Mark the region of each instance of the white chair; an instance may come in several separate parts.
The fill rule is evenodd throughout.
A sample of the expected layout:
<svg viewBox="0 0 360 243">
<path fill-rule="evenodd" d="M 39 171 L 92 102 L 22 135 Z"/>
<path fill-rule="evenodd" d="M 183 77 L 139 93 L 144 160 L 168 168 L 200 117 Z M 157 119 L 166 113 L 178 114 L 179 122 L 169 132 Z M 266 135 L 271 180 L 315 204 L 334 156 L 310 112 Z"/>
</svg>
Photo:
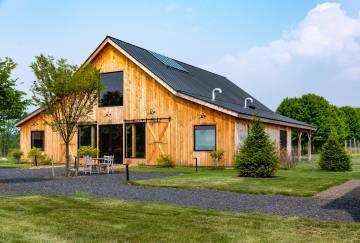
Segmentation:
<svg viewBox="0 0 360 243">
<path fill-rule="evenodd" d="M 104 158 L 103 162 L 100 163 L 100 167 L 102 168 L 106 168 L 108 175 L 110 172 L 110 170 L 112 174 L 113 172 L 113 168 L 114 156 L 106 156 L 106 155 L 102 158 Z"/>
<path fill-rule="evenodd" d="M 83 157 L 84 159 L 83 170 L 85 174 L 86 174 L 88 171 L 91 176 L 92 172 L 92 169 L 94 165 L 92 158 L 89 156 L 85 156 Z"/>
</svg>

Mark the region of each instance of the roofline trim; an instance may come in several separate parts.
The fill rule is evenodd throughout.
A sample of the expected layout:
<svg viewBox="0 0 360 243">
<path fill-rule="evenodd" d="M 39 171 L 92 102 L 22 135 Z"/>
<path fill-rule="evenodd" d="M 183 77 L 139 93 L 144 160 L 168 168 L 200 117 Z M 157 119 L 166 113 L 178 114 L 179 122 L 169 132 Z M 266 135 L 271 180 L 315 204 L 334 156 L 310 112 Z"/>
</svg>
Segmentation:
<svg viewBox="0 0 360 243">
<path fill-rule="evenodd" d="M 198 99 L 187 95 L 182 93 L 178 93 L 177 97 L 178 96 L 182 98 L 199 104 L 219 111 L 238 118 L 249 120 L 253 120 L 254 116 L 243 114 L 229 110 L 217 105 L 204 101 Z M 306 130 L 310 130 L 314 131 L 316 129 L 313 127 L 303 125 L 286 122 L 275 120 L 274 120 L 267 118 L 259 117 L 262 122 L 264 122 L 279 125 L 288 126 L 296 128 L 298 128 Z"/>
<path fill-rule="evenodd" d="M 113 41 L 111 39 L 108 35 L 103 41 L 87 59 L 86 58 L 85 64 L 89 64 L 100 52 L 104 48 L 106 44 L 110 44 L 112 46 L 142 69 L 149 75 L 157 81 L 174 95 L 193 102 L 216 110 L 229 115 L 243 119 L 252 120 L 254 116 L 251 116 L 232 111 L 216 105 L 210 103 L 190 96 L 179 92 L 175 90 L 165 82 L 157 76 L 146 67 L 127 52 Z M 315 130 L 315 128 L 297 124 L 279 121 L 269 119 L 260 117 L 261 121 L 274 124 L 294 127 L 303 129 L 308 130 Z"/>
<path fill-rule="evenodd" d="M 31 113 L 27 116 L 20 120 L 15 123 L 15 126 L 18 127 L 19 127 L 26 122 L 40 114 L 40 113 L 44 111 L 44 109 L 42 108 L 40 108 L 36 110 Z"/>
</svg>

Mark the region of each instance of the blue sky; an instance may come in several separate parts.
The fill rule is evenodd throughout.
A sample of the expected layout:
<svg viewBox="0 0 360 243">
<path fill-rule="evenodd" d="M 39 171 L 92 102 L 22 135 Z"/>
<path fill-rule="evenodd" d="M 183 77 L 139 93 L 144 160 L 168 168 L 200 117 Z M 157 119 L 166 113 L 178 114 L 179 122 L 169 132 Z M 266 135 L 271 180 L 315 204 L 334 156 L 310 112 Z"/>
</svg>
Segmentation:
<svg viewBox="0 0 360 243">
<path fill-rule="evenodd" d="M 296 1 L 290 0 L 275 1 L 263 0 L 219 1 L 202 0 L 184 1 L 88 1 L 0 0 L 0 20 L 1 26 L 0 57 L 10 56 L 19 64 L 13 75 L 19 78 L 19 88 L 30 94 L 30 86 L 34 78 L 29 67 L 35 56 L 42 53 L 66 58 L 72 63 L 81 64 L 108 34 L 118 38 L 207 69 L 226 76 L 274 110 L 285 96 L 297 96 L 310 92 L 324 96 L 334 104 L 360 106 L 360 100 L 357 93 L 360 88 L 360 53 L 360 20 L 359 16 L 360 0 L 347 0 L 332 2 L 309 0 Z"/>
</svg>

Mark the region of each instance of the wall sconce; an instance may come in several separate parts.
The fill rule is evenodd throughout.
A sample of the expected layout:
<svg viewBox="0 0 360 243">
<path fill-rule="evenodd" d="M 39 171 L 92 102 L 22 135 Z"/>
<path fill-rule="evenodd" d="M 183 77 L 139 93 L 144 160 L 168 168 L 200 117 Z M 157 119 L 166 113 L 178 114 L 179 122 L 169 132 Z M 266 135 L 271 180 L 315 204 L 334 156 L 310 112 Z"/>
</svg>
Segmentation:
<svg viewBox="0 0 360 243">
<path fill-rule="evenodd" d="M 200 118 L 206 118 L 206 115 L 203 111 L 200 115 Z"/>
<path fill-rule="evenodd" d="M 33 123 L 32 126 L 38 126 L 40 124 L 36 123 Z"/>
<path fill-rule="evenodd" d="M 111 117 L 112 114 L 109 112 L 108 111 L 105 115 L 105 117 Z"/>
<path fill-rule="evenodd" d="M 156 113 L 154 109 L 150 109 L 149 114 L 150 115 L 152 115 Z"/>
</svg>

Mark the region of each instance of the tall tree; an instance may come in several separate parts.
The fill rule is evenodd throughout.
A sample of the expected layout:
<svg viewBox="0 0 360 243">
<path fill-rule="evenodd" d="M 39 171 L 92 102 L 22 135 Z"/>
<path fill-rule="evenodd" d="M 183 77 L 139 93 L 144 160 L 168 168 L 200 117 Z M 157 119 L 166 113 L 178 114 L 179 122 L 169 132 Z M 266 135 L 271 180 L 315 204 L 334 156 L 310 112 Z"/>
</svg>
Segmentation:
<svg viewBox="0 0 360 243">
<path fill-rule="evenodd" d="M 313 143 L 319 149 L 325 142 L 329 136 L 332 130 L 336 131 L 338 135 L 340 140 L 344 140 L 346 136 L 346 125 L 343 119 L 341 118 L 339 110 L 334 106 L 329 103 L 326 99 L 320 96 L 313 94 L 306 94 L 299 98 L 285 98 L 281 103 L 277 109 L 276 112 L 283 115 L 308 123 L 316 127 L 316 131 L 314 132 L 312 137 Z"/>
<path fill-rule="evenodd" d="M 347 126 L 347 134 L 346 139 L 360 139 L 360 113 L 354 108 L 349 106 L 339 107 L 339 111 L 341 114 L 342 119 L 344 120 Z"/>
<path fill-rule="evenodd" d="M 51 56 L 40 55 L 36 57 L 31 66 L 36 78 L 32 87 L 33 95 L 33 99 L 38 106 L 44 109 L 44 113 L 50 116 L 50 120 L 45 121 L 55 132 L 59 133 L 63 140 L 66 147 L 66 176 L 69 176 L 70 166 L 70 155 L 69 148 L 70 142 L 75 134 L 78 123 L 82 120 L 86 120 L 90 113 L 92 113 L 98 99 L 98 95 L 102 88 L 102 83 L 100 79 L 100 72 L 90 65 L 86 65 L 79 67 L 75 65 L 68 64 L 65 59 L 60 59 L 56 60 Z"/>
<path fill-rule="evenodd" d="M 15 128 L 13 124 L 16 119 L 20 119 L 24 114 L 26 108 L 30 101 L 24 98 L 25 93 L 16 89 L 16 85 L 17 79 L 11 78 L 11 72 L 16 68 L 16 64 L 11 58 L 0 59 L 0 138 L 1 154 L 6 157 L 8 150 L 10 142 L 11 144 L 11 139 L 14 138 L 12 135 L 17 133 L 14 130 Z"/>
</svg>

